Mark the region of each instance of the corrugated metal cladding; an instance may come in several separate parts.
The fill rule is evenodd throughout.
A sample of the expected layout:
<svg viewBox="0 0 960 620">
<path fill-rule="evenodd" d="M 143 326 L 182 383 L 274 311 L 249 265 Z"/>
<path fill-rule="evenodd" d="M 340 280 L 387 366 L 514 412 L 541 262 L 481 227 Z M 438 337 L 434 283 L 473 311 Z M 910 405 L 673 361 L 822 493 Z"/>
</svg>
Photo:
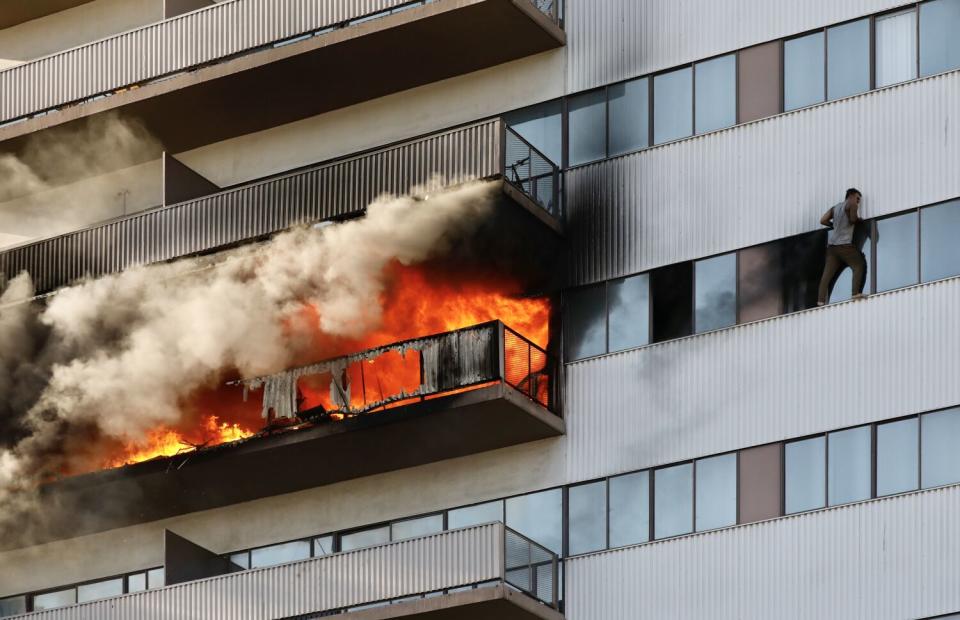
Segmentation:
<svg viewBox="0 0 960 620">
<path fill-rule="evenodd" d="M 771 618 L 786 620 L 899 620 L 931 616 L 960 610 L 960 592 L 956 579 L 957 558 L 960 553 L 960 487 L 954 486 L 822 511 L 710 533 L 568 560 L 566 564 L 566 615 L 569 620 L 665 619 L 704 620 Z"/>
<path fill-rule="evenodd" d="M 266 620 L 341 608 L 503 578 L 503 524 L 488 524 L 406 541 L 269 568 L 253 570 L 60 609 L 17 616 L 23 618 L 50 620 L 213 620 Z"/>
<path fill-rule="evenodd" d="M 0 72 L 0 122 L 180 71 L 254 48 L 404 4 L 409 0 L 237 0 L 232 0 L 55 54 Z"/>
<path fill-rule="evenodd" d="M 404 194 L 416 186 L 439 186 L 498 175 L 502 167 L 500 149 L 502 127 L 499 120 L 486 121 L 274 179 L 247 185 L 211 196 L 144 213 L 96 227 L 67 234 L 0 253 L 0 273 L 12 277 L 25 270 L 33 275 L 38 292 L 46 292 L 86 276 L 97 276 L 121 271 L 131 266 L 156 262 L 215 248 L 279 231 L 301 222 L 319 220 L 361 211 L 380 194 Z"/>
<path fill-rule="evenodd" d="M 565 420 L 567 425 L 568 479 L 576 481 L 712 454 L 953 405 L 960 403 L 960 327 L 956 309 L 960 303 L 960 282 L 957 278 L 874 296 L 863 301 L 840 304 L 580 362 L 566 366 Z"/>
<path fill-rule="evenodd" d="M 960 72 L 953 72 L 656 148 L 568 172 L 567 230 L 571 245 L 571 282 L 578 285 L 743 247 L 819 228 L 819 218 L 827 207 L 843 199 L 844 190 L 853 185 L 864 192 L 864 215 L 871 217 L 960 196 L 960 107 Z"/>
<path fill-rule="evenodd" d="M 905 0 L 807 0 L 803 2 L 772 2 L 768 0 L 643 0 L 566 0 L 565 28 L 568 39 L 568 92 L 574 92 L 656 71 L 756 44 L 903 5 Z"/>
</svg>

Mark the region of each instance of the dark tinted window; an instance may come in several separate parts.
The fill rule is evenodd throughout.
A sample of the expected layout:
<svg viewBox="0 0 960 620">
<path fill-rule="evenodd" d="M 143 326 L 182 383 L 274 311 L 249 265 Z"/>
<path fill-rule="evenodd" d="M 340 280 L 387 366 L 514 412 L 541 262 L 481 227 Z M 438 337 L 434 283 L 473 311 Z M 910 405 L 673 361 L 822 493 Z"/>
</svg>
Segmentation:
<svg viewBox="0 0 960 620">
<path fill-rule="evenodd" d="M 605 284 L 565 291 L 564 342 L 566 358 L 572 360 L 588 357 L 606 352 L 606 320 Z"/>
<path fill-rule="evenodd" d="M 912 8 L 904 11 L 878 17 L 875 21 L 876 36 L 876 86 L 881 87 L 902 82 L 916 77 L 917 67 L 917 33 L 916 10 Z"/>
<path fill-rule="evenodd" d="M 819 32 L 784 42 L 784 108 L 788 111 L 824 101 L 824 32 Z"/>
<path fill-rule="evenodd" d="M 623 546 L 647 541 L 649 536 L 649 473 L 645 471 L 611 478 L 609 482 L 609 534 L 611 547 Z"/>
<path fill-rule="evenodd" d="M 785 446 L 784 458 L 785 476 L 785 512 L 789 514 L 823 507 L 825 503 L 825 438 L 817 437 L 812 439 L 788 443 Z"/>
<path fill-rule="evenodd" d="M 826 238 L 825 230 L 780 240 L 779 244 L 781 249 L 779 277 L 782 289 L 782 311 L 788 313 L 814 307 L 816 303 L 819 284 L 823 270 L 825 258 Z"/>
<path fill-rule="evenodd" d="M 663 341 L 688 335 L 692 332 L 693 312 L 693 264 L 688 262 L 669 266 L 657 269 L 650 273 L 650 280 L 652 307 L 653 341 Z"/>
<path fill-rule="evenodd" d="M 931 281 L 960 274 L 960 201 L 956 200 L 947 203 L 921 209 L 921 265 L 923 281 Z"/>
<path fill-rule="evenodd" d="M 697 332 L 704 332 L 736 324 L 736 309 L 737 265 L 736 252 L 695 262 L 695 328 Z"/>
<path fill-rule="evenodd" d="M 731 126 L 736 123 L 736 54 L 725 56 L 695 64 L 695 124 L 697 133 L 703 133 Z"/>
<path fill-rule="evenodd" d="M 543 546 L 558 554 L 562 553 L 562 492 L 560 488 L 547 491 L 506 499 L 506 525 Z"/>
<path fill-rule="evenodd" d="M 920 75 L 926 76 L 951 70 L 960 67 L 960 8 L 960 0 L 933 0 L 920 4 Z"/>
<path fill-rule="evenodd" d="M 827 30 L 827 54 L 828 64 L 827 81 L 828 99 L 836 99 L 868 91 L 870 87 L 870 19 L 863 19 L 858 21 L 832 27 Z"/>
<path fill-rule="evenodd" d="M 569 554 L 574 555 L 602 549 L 606 547 L 606 516 L 607 512 L 606 493 L 606 481 L 598 482 L 570 487 L 568 493 L 569 526 L 568 533 Z"/>
<path fill-rule="evenodd" d="M 684 68 L 660 75 L 654 76 L 654 142 L 658 144 L 690 136 L 693 130 L 693 75 L 692 68 Z"/>
<path fill-rule="evenodd" d="M 960 407 L 921 416 L 921 457 L 922 487 L 926 488 L 960 482 L 960 411 Z"/>
<path fill-rule="evenodd" d="M 876 224 L 876 264 L 877 291 L 880 292 L 914 284 L 918 281 L 918 217 L 916 211 L 904 215 L 878 220 Z"/>
<path fill-rule="evenodd" d="M 739 122 L 746 122 L 774 115 L 781 111 L 782 82 L 781 77 L 781 44 L 779 40 L 742 50 L 738 53 L 738 110 Z"/>
<path fill-rule="evenodd" d="M 608 90 L 609 102 L 609 151 L 611 156 L 639 149 L 649 145 L 649 83 L 647 77 L 611 86 Z"/>
<path fill-rule="evenodd" d="M 770 243 L 749 248 L 740 251 L 738 268 L 739 308 L 739 317 L 741 322 L 748 322 L 776 316 L 782 313 L 781 275 L 780 271 L 781 249 L 778 243 Z"/>
<path fill-rule="evenodd" d="M 569 164 L 574 165 L 590 162 L 604 158 L 606 154 L 606 95 L 605 88 L 570 97 L 568 101 L 569 127 Z"/>
<path fill-rule="evenodd" d="M 504 117 L 508 125 L 545 155 L 558 165 L 562 163 L 562 125 L 561 102 L 556 100 L 509 113 Z"/>
<path fill-rule="evenodd" d="M 691 532 L 693 528 L 693 465 L 689 463 L 656 470 L 654 474 L 654 522 L 655 538 L 662 538 L 679 535 Z"/>
<path fill-rule="evenodd" d="M 609 304 L 609 351 L 616 351 L 644 345 L 649 342 L 650 313 L 649 292 L 649 277 L 646 273 L 641 275 L 611 281 L 607 292 Z"/>
<path fill-rule="evenodd" d="M 448 511 L 448 528 L 453 529 L 499 521 L 504 522 L 503 501 L 495 501 L 473 506 Z"/>
<path fill-rule="evenodd" d="M 700 531 L 734 525 L 737 518 L 737 455 L 733 453 L 702 459 L 696 461 L 696 529 Z"/>
<path fill-rule="evenodd" d="M 871 469 L 872 453 L 870 426 L 856 428 L 828 434 L 828 484 L 829 504 L 834 505 L 869 499 L 872 491 Z"/>
<path fill-rule="evenodd" d="M 918 488 L 919 456 L 919 420 L 915 418 L 877 425 L 877 495 L 881 496 L 910 491 Z"/>
</svg>

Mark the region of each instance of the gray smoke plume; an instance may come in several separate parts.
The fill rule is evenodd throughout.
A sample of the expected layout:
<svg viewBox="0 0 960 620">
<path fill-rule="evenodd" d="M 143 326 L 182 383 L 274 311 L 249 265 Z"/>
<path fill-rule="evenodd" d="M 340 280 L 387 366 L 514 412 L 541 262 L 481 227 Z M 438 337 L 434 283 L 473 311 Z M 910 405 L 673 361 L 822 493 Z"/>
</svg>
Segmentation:
<svg viewBox="0 0 960 620">
<path fill-rule="evenodd" d="M 338 336 L 359 336 L 377 327 L 381 317 L 380 298 L 387 284 L 385 269 L 393 260 L 409 266 L 440 256 L 462 242 L 490 213 L 497 184 L 474 183 L 425 199 L 385 197 L 371 204 L 365 217 L 321 228 L 300 227 L 283 233 L 262 244 L 240 248 L 211 258 L 196 258 L 137 268 L 58 291 L 43 308 L 36 303 L 10 304 L 33 295 L 27 275 L 13 280 L 0 301 L 0 402 L 17 395 L 0 420 L 16 440 L 0 448 L 0 529 L 29 507 L 33 492 L 48 473 L 85 465 L 80 460 L 90 457 L 70 438 L 96 436 L 135 442 L 158 425 L 173 425 L 181 419 L 183 400 L 198 389 L 219 384 L 227 371 L 249 377 L 277 371 L 289 364 L 305 334 L 300 318 L 306 303 L 317 309 L 322 333 Z"/>
</svg>

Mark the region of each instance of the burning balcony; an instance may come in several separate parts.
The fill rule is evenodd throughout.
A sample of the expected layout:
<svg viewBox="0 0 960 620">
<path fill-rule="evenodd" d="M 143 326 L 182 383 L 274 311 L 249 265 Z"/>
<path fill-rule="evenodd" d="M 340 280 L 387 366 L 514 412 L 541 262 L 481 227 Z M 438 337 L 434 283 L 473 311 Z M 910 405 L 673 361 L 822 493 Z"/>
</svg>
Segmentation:
<svg viewBox="0 0 960 620">
<path fill-rule="evenodd" d="M 84 618 L 137 618 L 141 620 L 171 620 L 184 617 L 206 617 L 198 610 L 210 610 L 211 617 L 239 620 L 306 619 L 349 613 L 348 618 L 359 620 L 378 620 L 392 618 L 495 618 L 505 620 L 558 620 L 558 556 L 499 523 L 491 523 L 272 567 L 222 574 L 231 568 L 218 556 L 167 532 L 167 587 L 41 612 L 48 620 L 78 620 Z M 190 573 L 192 581 L 169 578 L 173 575 Z M 181 553 L 170 554 L 171 538 Z M 199 564 L 209 570 L 196 572 Z M 32 618 L 32 613 L 17 618 Z"/>
<path fill-rule="evenodd" d="M 559 0 L 342 0 L 334 3 L 309 0 L 286 0 L 281 11 L 271 17 L 274 0 L 246 0 L 221 3 L 30 62 L 0 73 L 0 125 L 0 143 L 115 109 L 140 120 L 174 153 L 308 117 L 560 47 L 566 42 L 560 23 Z"/>
<path fill-rule="evenodd" d="M 239 383 L 233 387 L 261 396 L 266 429 L 252 438 L 171 457 L 151 460 L 117 469 L 74 477 L 49 485 L 47 491 L 76 511 L 96 510 L 104 497 L 146 497 L 130 512 L 101 518 L 95 527 L 104 529 L 217 507 L 558 436 L 565 432 L 560 410 L 557 362 L 550 354 L 498 321 L 402 342 Z M 73 523 L 64 523 L 65 533 L 78 534 Z M 243 484 L 223 484 L 228 480 L 242 480 Z"/>
</svg>

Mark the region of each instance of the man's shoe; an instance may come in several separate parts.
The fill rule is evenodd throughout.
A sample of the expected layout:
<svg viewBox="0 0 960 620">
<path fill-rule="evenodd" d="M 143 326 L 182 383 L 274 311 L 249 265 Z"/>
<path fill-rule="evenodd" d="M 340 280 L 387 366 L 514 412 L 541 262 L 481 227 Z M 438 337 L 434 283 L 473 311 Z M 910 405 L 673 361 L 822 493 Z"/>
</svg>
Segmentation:
<svg viewBox="0 0 960 620">
<path fill-rule="evenodd" d="M 862 293 L 857 293 L 859 294 L 854 294 L 852 297 L 853 300 L 860 300 L 864 299 L 868 296 L 867 295 Z"/>
</svg>

